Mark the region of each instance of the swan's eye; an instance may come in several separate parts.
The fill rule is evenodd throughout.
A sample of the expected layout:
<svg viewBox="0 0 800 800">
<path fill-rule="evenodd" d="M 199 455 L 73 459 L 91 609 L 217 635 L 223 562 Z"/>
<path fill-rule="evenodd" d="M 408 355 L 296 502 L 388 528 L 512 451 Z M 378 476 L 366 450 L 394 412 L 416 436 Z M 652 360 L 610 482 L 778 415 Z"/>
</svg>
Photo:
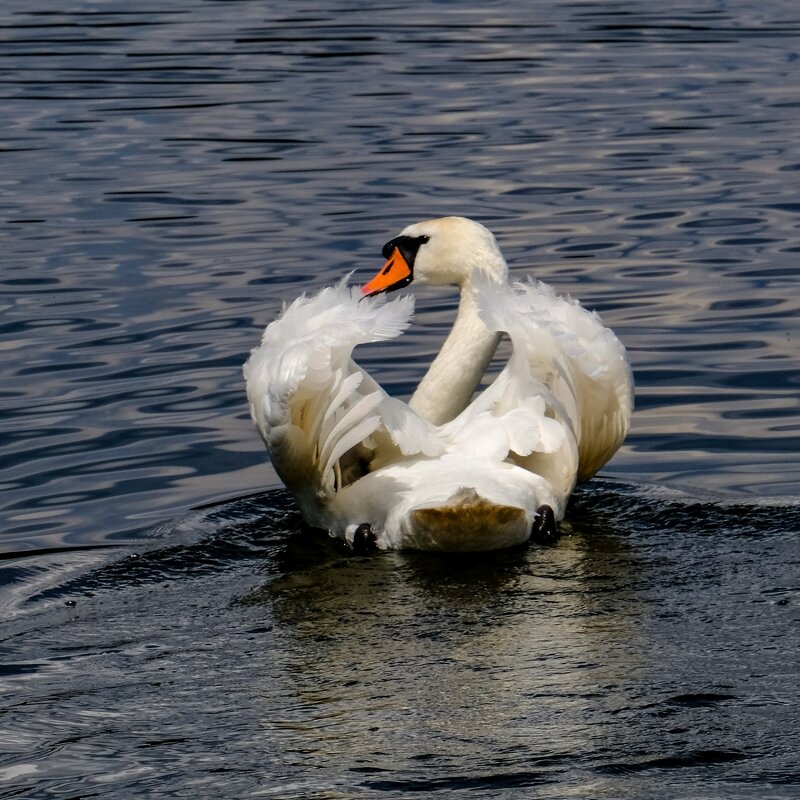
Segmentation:
<svg viewBox="0 0 800 800">
<path fill-rule="evenodd" d="M 385 259 L 390 259 L 396 248 L 400 251 L 410 268 L 412 268 L 419 248 L 430 240 L 429 235 L 422 235 L 414 237 L 407 235 L 400 235 L 386 243 L 382 249 L 382 253 Z"/>
</svg>

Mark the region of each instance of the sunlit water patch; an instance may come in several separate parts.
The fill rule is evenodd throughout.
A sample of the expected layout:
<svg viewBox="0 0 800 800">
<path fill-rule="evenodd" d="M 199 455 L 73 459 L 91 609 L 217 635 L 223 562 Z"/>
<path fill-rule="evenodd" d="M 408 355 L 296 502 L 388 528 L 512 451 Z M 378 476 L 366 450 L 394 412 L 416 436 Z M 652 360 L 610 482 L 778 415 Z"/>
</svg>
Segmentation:
<svg viewBox="0 0 800 800">
<path fill-rule="evenodd" d="M 192 789 L 217 796 L 332 797 L 437 792 L 460 798 L 479 790 L 500 797 L 544 785 L 552 796 L 652 796 L 789 797 L 798 776 L 792 735 L 796 668 L 790 656 L 798 606 L 794 533 L 800 523 L 800 506 L 729 505 L 612 481 L 599 481 L 575 497 L 565 535 L 554 547 L 531 546 L 475 557 L 390 552 L 355 558 L 342 544 L 303 527 L 285 493 L 270 492 L 200 511 L 150 534 L 149 544 L 133 553 L 106 554 L 105 562 L 73 578 L 55 561 L 51 584 L 16 578 L 25 587 L 7 613 L 2 674 L 4 773 L 27 796 L 47 796 L 66 783 L 74 794 L 181 793 Z"/>
</svg>

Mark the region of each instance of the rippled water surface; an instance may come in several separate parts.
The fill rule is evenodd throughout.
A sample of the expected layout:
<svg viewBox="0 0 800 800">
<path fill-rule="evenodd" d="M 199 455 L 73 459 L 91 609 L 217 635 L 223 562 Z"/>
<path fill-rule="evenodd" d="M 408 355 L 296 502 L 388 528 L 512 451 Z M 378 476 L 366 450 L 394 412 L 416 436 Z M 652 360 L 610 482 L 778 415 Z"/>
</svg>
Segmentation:
<svg viewBox="0 0 800 800">
<path fill-rule="evenodd" d="M 789 0 L 656 4 L 641 2 L 427 4 L 211 2 L 145 5 L 8 1 L 0 8 L 0 349 L 0 797 L 183 796 L 308 798 L 391 797 L 796 797 L 797 788 L 797 579 L 800 478 L 800 279 L 800 8 Z M 577 494 L 558 546 L 525 548 L 478 559 L 389 554 L 360 560 L 303 526 L 280 488 L 246 414 L 240 366 L 283 300 L 379 265 L 381 244 L 411 221 L 450 212 L 475 217 L 494 230 L 516 274 L 531 272 L 598 310 L 628 346 L 638 386 L 631 437 L 602 475 Z M 399 341 L 364 350 L 359 357 L 396 395 L 408 396 L 441 341 L 456 298 L 420 290 L 416 327 Z"/>
</svg>

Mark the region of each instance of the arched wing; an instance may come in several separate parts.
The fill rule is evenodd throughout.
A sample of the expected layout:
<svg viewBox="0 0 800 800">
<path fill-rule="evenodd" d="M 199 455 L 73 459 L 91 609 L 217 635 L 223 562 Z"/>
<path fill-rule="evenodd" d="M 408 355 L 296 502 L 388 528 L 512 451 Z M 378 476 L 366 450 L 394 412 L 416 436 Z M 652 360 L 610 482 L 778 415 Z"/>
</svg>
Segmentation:
<svg viewBox="0 0 800 800">
<path fill-rule="evenodd" d="M 529 397 L 531 392 L 540 392 L 547 406 L 546 414 L 569 428 L 577 448 L 577 478 L 584 481 L 596 473 L 618 449 L 629 430 L 633 401 L 633 379 L 626 351 L 613 332 L 604 325 L 598 315 L 585 309 L 575 301 L 557 295 L 552 288 L 538 281 L 514 284 L 511 288 L 494 284 L 488 278 L 478 277 L 477 296 L 481 317 L 488 326 L 509 333 L 513 347 L 513 355 L 503 374 L 507 385 L 498 389 L 491 385 L 476 402 L 483 404 L 494 403 L 498 413 Z"/>
<path fill-rule="evenodd" d="M 351 357 L 355 345 L 398 337 L 407 326 L 413 313 L 413 297 L 407 296 L 387 302 L 382 298 L 361 298 L 359 291 L 341 285 L 324 289 L 315 296 L 298 298 L 265 330 L 260 347 L 254 349 L 243 369 L 251 415 L 269 451 L 277 473 L 308 510 L 322 506 L 326 499 L 370 470 L 372 463 L 421 452 L 432 456 L 443 449 L 435 429 L 411 411 L 407 405 L 390 397 Z"/>
</svg>

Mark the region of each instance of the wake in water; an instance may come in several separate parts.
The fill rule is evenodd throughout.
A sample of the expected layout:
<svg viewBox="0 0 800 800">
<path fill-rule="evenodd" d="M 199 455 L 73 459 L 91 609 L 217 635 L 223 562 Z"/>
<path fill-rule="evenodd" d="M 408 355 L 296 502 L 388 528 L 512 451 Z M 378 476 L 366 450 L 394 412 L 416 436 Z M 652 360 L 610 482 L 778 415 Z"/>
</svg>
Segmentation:
<svg viewBox="0 0 800 800">
<path fill-rule="evenodd" d="M 306 526 L 288 494 L 280 488 L 197 509 L 184 518 L 154 527 L 146 536 L 146 544 L 120 556 L 119 549 L 92 550 L 91 558 L 101 563 L 72 578 L 69 573 L 82 569 L 70 555 L 49 555 L 43 562 L 17 567 L 12 564 L 2 569 L 2 582 L 8 587 L 18 586 L 13 602 L 4 606 L 9 617 L 59 601 L 132 585 L 138 586 L 232 570 L 241 562 L 269 563 L 274 559 L 284 571 L 348 560 L 354 557 L 349 548 L 319 531 Z M 714 535 L 728 542 L 737 537 L 769 538 L 800 530 L 800 501 L 796 498 L 771 498 L 759 503 L 743 503 L 722 499 L 696 498 L 678 490 L 598 478 L 575 491 L 562 530 L 563 537 L 576 537 L 588 548 L 594 540 L 615 537 L 631 546 L 657 547 L 659 539 L 680 537 L 690 547 L 692 537 Z M 474 561 L 490 571 L 496 563 L 525 562 L 525 551 L 542 545 L 531 543 L 502 552 L 475 556 Z M 473 560 L 469 556 L 452 554 L 428 558 L 454 573 Z M 403 557 L 424 560 L 425 556 L 406 553 Z"/>
<path fill-rule="evenodd" d="M 70 779 L 74 792 L 92 794 L 99 779 L 113 793 L 182 792 L 190 782 L 216 794 L 252 795 L 269 786 L 268 796 L 296 798 L 369 792 L 447 789 L 455 797 L 479 787 L 495 795 L 510 787 L 549 784 L 560 797 L 601 786 L 605 795 L 620 796 L 655 796 L 666 777 L 688 796 L 699 785 L 709 797 L 781 796 L 797 775 L 795 751 L 783 734 L 791 728 L 796 677 L 785 654 L 794 652 L 797 608 L 795 531 L 800 524 L 797 502 L 769 505 L 714 502 L 611 480 L 596 480 L 574 494 L 561 539 L 551 546 L 530 545 L 476 556 L 387 551 L 361 557 L 323 532 L 308 530 L 284 491 L 269 491 L 195 511 L 179 521 L 152 530 L 145 545 L 118 553 L 57 553 L 5 565 L 4 665 L 0 677 L 0 736 L 8 752 L 0 767 L 14 771 L 17 792 Z M 187 768 L 164 776 L 164 760 L 186 762 Z"/>
</svg>

